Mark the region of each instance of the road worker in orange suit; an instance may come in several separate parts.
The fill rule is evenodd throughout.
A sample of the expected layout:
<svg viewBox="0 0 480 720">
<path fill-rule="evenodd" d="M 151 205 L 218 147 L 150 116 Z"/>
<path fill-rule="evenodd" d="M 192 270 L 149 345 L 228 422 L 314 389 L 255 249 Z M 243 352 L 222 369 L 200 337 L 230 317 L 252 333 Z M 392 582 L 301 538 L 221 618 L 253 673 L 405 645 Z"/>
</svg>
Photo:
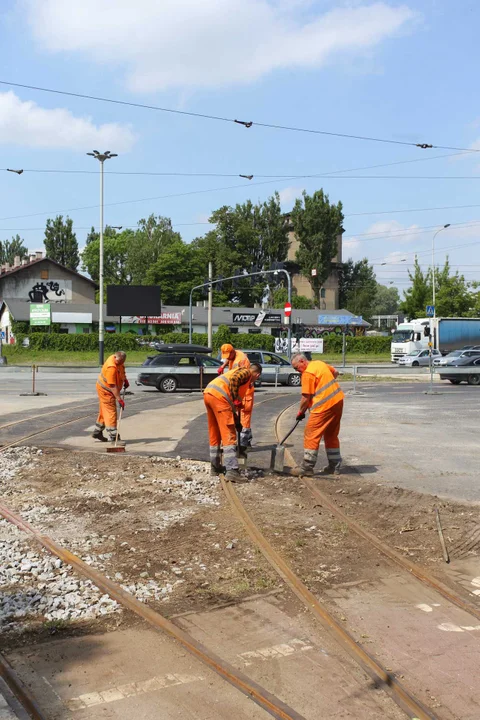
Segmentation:
<svg viewBox="0 0 480 720">
<path fill-rule="evenodd" d="M 234 482 L 246 482 L 239 472 L 237 454 L 237 432 L 241 429 L 240 413 L 242 409 L 242 404 L 251 382 L 255 382 L 260 377 L 262 369 L 260 365 L 254 363 L 248 368 L 238 368 L 228 371 L 216 378 L 207 385 L 204 392 L 204 400 L 207 412 L 209 436 L 211 471 L 212 475 L 217 475 L 224 472 L 227 480 Z M 223 445 L 224 467 L 221 466 L 221 450 Z"/>
<path fill-rule="evenodd" d="M 252 439 L 251 420 L 254 402 L 254 384 L 252 381 L 245 394 L 243 401 L 243 407 L 240 417 L 242 428 L 240 435 L 240 444 L 243 452 L 252 444 Z M 231 344 L 228 343 L 221 346 L 221 358 L 224 364 L 218 369 L 218 374 L 224 373 L 227 369 L 232 370 L 241 367 L 249 369 L 251 365 L 247 355 L 240 350 L 236 350 Z"/>
<path fill-rule="evenodd" d="M 318 360 L 310 361 L 302 354 L 295 354 L 291 360 L 293 367 L 301 373 L 301 381 L 302 397 L 296 419 L 303 420 L 309 408 L 310 414 L 305 428 L 304 439 L 304 455 L 302 465 L 294 470 L 292 474 L 299 475 L 312 476 L 317 459 L 320 442 L 324 438 L 328 464 L 324 469 L 323 473 L 338 475 L 342 460 L 340 452 L 339 432 L 343 408 L 344 395 L 337 381 L 338 371 L 330 365 Z"/>
<path fill-rule="evenodd" d="M 111 441 L 115 441 L 117 434 L 117 401 L 122 410 L 126 406 L 120 395 L 122 388 L 128 389 L 129 385 L 128 379 L 126 377 L 124 365 L 126 358 L 126 353 L 122 351 L 118 351 L 107 359 L 102 368 L 97 380 L 96 388 L 99 399 L 99 414 L 97 419 L 92 437 L 103 442 Z M 103 430 L 106 429 L 108 437 L 104 437 Z"/>
</svg>

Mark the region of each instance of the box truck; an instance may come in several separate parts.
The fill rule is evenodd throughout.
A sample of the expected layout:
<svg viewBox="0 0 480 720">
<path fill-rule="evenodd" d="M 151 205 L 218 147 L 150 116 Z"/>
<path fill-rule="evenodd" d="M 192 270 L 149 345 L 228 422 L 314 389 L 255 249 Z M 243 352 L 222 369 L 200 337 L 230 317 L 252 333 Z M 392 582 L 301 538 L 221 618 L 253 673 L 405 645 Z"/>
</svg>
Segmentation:
<svg viewBox="0 0 480 720">
<path fill-rule="evenodd" d="M 444 355 L 468 345 L 480 345 L 480 318 L 422 318 L 399 324 L 392 335 L 391 350 L 391 362 L 398 362 L 399 358 L 414 351 L 428 348 L 429 331 L 432 335 L 433 346 Z"/>
</svg>

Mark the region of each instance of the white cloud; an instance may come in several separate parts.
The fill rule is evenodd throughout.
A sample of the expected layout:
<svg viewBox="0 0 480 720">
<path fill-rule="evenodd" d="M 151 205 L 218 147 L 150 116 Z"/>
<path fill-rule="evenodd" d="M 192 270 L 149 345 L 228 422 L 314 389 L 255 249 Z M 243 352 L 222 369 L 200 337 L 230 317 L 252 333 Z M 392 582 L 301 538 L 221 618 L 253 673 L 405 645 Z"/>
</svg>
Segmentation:
<svg viewBox="0 0 480 720">
<path fill-rule="evenodd" d="M 371 225 L 362 236 L 365 241 L 372 239 L 372 241 L 376 239 L 380 241 L 385 239 L 388 243 L 397 242 L 402 244 L 412 242 L 416 240 L 418 242 L 421 237 L 421 230 L 418 225 L 405 226 L 395 220 L 377 222 Z"/>
<path fill-rule="evenodd" d="M 382 1 L 320 11 L 310 2 L 285 2 L 281 0 L 122 0 L 84 0 L 74 3 L 63 0 L 18 0 L 27 10 L 28 20 L 38 41 L 51 52 L 81 52 L 89 59 L 125 69 L 128 87 L 134 91 L 145 92 L 175 88 L 215 87 L 250 83 L 277 69 L 288 68 L 320 68 L 340 55 L 344 57 L 363 56 L 403 28 L 416 16 L 406 4 L 394 7 Z"/>
<path fill-rule="evenodd" d="M 291 210 L 296 199 L 301 197 L 303 192 L 304 188 L 300 187 L 292 187 L 287 187 L 279 191 L 280 202 L 282 206 L 286 211 Z"/>
<path fill-rule="evenodd" d="M 98 146 L 100 151 L 106 148 L 118 152 L 125 152 L 130 150 L 135 140 L 135 135 L 129 126 L 113 123 L 95 125 L 90 117 L 77 117 L 64 108 L 49 109 L 40 107 L 34 102 L 21 100 L 11 91 L 0 93 L 0 143 L 39 148 L 66 148 L 83 152 Z"/>
</svg>

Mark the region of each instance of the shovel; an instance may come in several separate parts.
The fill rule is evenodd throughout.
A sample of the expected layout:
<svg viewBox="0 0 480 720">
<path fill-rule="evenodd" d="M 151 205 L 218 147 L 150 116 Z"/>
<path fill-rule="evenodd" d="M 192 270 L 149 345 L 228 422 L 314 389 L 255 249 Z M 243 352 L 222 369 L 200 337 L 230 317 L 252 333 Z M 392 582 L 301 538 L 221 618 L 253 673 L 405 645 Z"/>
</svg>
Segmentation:
<svg viewBox="0 0 480 720">
<path fill-rule="evenodd" d="M 284 444 L 288 438 L 293 432 L 299 424 L 300 420 L 297 420 L 295 424 L 287 434 L 276 447 L 272 448 L 271 455 L 270 469 L 271 469 L 277 472 L 283 472 L 284 468 L 284 463 L 285 449 Z"/>
<path fill-rule="evenodd" d="M 245 456 L 241 451 L 241 446 L 240 439 L 241 433 L 242 432 L 237 429 L 237 455 L 238 465 L 244 467 L 246 466 L 246 460 Z M 235 422 L 238 418 L 238 415 L 234 413 Z"/>
</svg>

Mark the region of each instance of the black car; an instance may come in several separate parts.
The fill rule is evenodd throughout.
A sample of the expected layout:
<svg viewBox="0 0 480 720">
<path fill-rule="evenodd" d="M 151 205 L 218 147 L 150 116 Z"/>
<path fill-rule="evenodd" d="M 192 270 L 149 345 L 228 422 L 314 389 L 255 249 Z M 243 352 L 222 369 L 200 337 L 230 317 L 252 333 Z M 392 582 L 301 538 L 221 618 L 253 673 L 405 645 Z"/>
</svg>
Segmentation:
<svg viewBox="0 0 480 720">
<path fill-rule="evenodd" d="M 136 384 L 147 387 L 154 387 L 161 392 L 172 393 L 179 389 L 199 390 L 205 387 L 217 374 L 218 367 L 223 363 L 202 353 L 185 351 L 186 352 L 163 352 L 157 355 L 148 357 L 143 364 L 137 377 Z"/>
<path fill-rule="evenodd" d="M 471 385 L 480 385 L 480 356 L 478 351 L 466 351 L 462 356 L 455 360 L 443 370 L 443 368 L 439 369 L 440 378 L 443 380 L 448 380 L 453 384 L 457 385 L 464 381 Z"/>
</svg>

